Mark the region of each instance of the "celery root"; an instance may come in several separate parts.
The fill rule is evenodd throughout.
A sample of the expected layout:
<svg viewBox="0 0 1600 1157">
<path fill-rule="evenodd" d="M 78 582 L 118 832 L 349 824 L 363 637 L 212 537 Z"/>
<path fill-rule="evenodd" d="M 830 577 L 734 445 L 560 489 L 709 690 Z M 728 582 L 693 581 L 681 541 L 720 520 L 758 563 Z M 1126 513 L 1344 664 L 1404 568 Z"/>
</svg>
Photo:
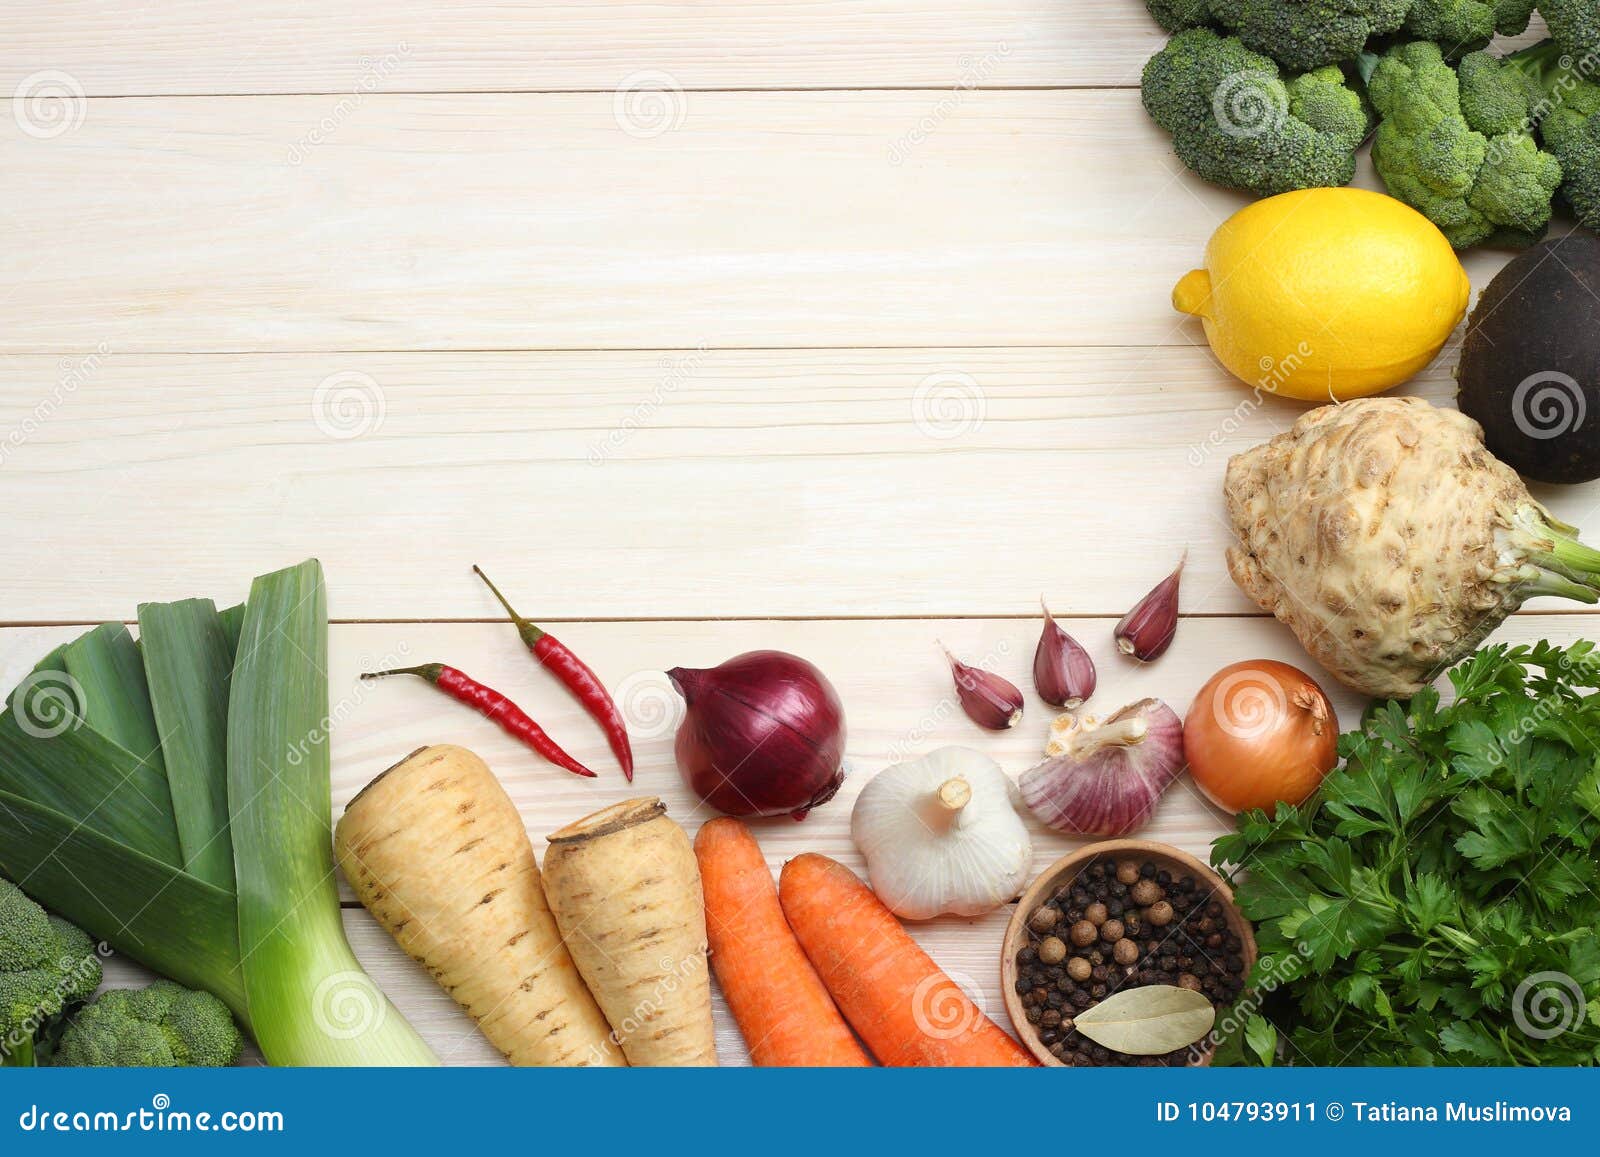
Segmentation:
<svg viewBox="0 0 1600 1157">
<path fill-rule="evenodd" d="M 545 860 L 545 879 L 550 905 L 579 969 L 614 1029 L 614 1036 L 630 1064 L 642 1066 L 716 1065 L 711 1016 L 705 916 L 698 865 L 689 839 L 656 798 L 641 798 L 618 803 L 553 833 Z"/>
<path fill-rule="evenodd" d="M 1600 553 L 1576 540 L 1574 528 L 1559 521 L 1534 500 L 1519 476 L 1485 449 L 1480 425 L 1461 413 L 1414 398 L 1365 398 L 1309 411 L 1285 432 L 1229 461 L 1225 485 L 1228 514 L 1237 539 L 1226 555 L 1231 575 L 1245 593 L 1291 628 L 1309 653 L 1349 687 L 1373 696 L 1408 698 L 1473 649 L 1529 597 L 1550 594 L 1592 604 L 1600 599 Z"/>
<path fill-rule="evenodd" d="M 625 1063 L 610 1042 L 610 1028 L 574 965 L 547 904 L 536 858 L 517 810 L 496 777 L 477 755 L 458 746 L 440 745 L 420 749 L 373 780 L 349 805 L 335 832 L 339 864 L 365 906 L 411 957 L 421 963 L 468 1013 L 511 1064 L 518 1066 L 613 1066 Z"/>
</svg>

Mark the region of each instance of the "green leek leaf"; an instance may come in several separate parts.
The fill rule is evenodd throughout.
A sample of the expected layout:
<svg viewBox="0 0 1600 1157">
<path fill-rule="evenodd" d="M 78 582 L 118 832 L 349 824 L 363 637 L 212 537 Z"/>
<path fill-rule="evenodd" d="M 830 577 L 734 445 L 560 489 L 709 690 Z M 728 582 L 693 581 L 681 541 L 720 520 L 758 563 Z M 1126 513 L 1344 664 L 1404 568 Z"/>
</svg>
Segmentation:
<svg viewBox="0 0 1600 1157">
<path fill-rule="evenodd" d="M 149 696 L 139 647 L 122 623 L 107 623 L 95 628 L 66 646 L 64 653 L 66 669 L 79 688 L 84 719 L 89 726 L 165 774 L 160 751 L 160 740 Z"/>
<path fill-rule="evenodd" d="M 116 842 L 72 818 L 11 793 L 0 790 L 0 872 L 43 905 L 116 949 L 186 986 L 213 992 L 245 1021 L 248 1008 L 238 970 L 238 943 L 233 894 L 210 886 L 176 869 Z"/>
<path fill-rule="evenodd" d="M 71 645 L 48 655 L 9 695 L 9 707 L 0 717 L 0 790 L 31 800 L 154 858 L 177 866 L 182 862 L 165 774 L 156 763 L 141 759 L 88 724 L 78 682 L 67 673 L 64 657 Z"/>
<path fill-rule="evenodd" d="M 246 606 L 242 603 L 228 607 L 218 613 L 222 627 L 227 639 L 230 655 L 236 654 L 239 637 L 243 625 Z"/>
<path fill-rule="evenodd" d="M 234 886 L 233 851 L 228 829 L 227 770 L 227 716 L 233 649 L 212 600 L 193 599 L 167 604 L 142 604 L 139 608 L 140 641 L 151 702 L 161 742 L 184 866 L 197 878 L 231 892 Z"/>
</svg>

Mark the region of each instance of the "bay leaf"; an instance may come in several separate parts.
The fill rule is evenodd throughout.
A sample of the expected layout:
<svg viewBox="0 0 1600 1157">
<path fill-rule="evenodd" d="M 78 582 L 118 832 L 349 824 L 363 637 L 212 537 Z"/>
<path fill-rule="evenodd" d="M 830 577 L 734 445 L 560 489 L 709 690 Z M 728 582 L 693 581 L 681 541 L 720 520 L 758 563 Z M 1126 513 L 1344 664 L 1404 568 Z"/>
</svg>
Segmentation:
<svg viewBox="0 0 1600 1157">
<path fill-rule="evenodd" d="M 1096 1044 L 1130 1055 L 1161 1055 L 1187 1047 L 1202 1039 L 1213 1028 L 1216 1009 L 1204 994 L 1171 985 L 1149 985 L 1119 991 L 1074 1017 L 1074 1028 Z"/>
</svg>

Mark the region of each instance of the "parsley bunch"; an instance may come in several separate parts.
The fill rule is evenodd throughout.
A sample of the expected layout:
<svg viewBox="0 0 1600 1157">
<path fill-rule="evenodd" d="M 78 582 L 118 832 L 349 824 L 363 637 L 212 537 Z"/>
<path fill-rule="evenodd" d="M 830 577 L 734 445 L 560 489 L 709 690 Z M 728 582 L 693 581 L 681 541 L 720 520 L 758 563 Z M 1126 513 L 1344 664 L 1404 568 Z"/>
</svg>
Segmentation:
<svg viewBox="0 0 1600 1157">
<path fill-rule="evenodd" d="M 1446 707 L 1431 687 L 1404 703 L 1385 702 L 1370 709 L 1359 728 L 1340 737 L 1342 766 L 1304 806 L 1241 815 L 1238 832 L 1215 841 L 1212 862 L 1234 866 L 1239 907 L 1257 926 L 1261 957 L 1251 977 L 1257 992 L 1221 1022 L 1236 1029 L 1219 1047 L 1218 1061 L 1333 1065 L 1514 1064 L 1595 1064 L 1600 1058 L 1600 662 L 1594 643 L 1581 642 L 1565 648 L 1543 642 L 1529 646 L 1485 648 L 1450 672 L 1455 701 Z"/>
</svg>

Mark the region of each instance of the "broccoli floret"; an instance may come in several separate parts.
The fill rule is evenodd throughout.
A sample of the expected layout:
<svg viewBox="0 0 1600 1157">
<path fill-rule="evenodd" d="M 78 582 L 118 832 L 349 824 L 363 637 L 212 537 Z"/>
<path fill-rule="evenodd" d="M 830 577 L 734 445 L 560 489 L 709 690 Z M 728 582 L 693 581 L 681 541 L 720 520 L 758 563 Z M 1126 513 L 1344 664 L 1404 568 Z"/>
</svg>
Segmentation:
<svg viewBox="0 0 1600 1157">
<path fill-rule="evenodd" d="M 1283 80 L 1274 61 L 1247 48 L 1236 38 L 1220 36 L 1206 28 L 1179 32 L 1145 66 L 1142 81 L 1142 102 L 1153 119 L 1173 136 L 1175 152 L 1185 165 L 1208 181 L 1264 196 L 1307 187 L 1344 185 L 1354 176 L 1355 152 L 1366 134 L 1368 118 L 1360 96 L 1346 85 L 1341 70 L 1332 66 Z"/>
<path fill-rule="evenodd" d="M 1548 226 L 1554 193 L 1561 180 L 1561 167 L 1556 158 L 1538 148 L 1530 135 L 1532 108 L 1521 83 L 1505 84 L 1494 59 L 1483 53 L 1459 76 L 1433 42 L 1419 41 L 1393 47 L 1370 68 L 1368 92 L 1382 119 L 1373 142 L 1373 160 L 1390 193 L 1430 218 L 1457 249 L 1491 240 L 1506 244 L 1531 244 Z M 1480 124 L 1491 131 L 1510 120 L 1521 126 L 1510 131 L 1484 132 L 1471 118 L 1480 114 L 1488 118 Z"/>
<path fill-rule="evenodd" d="M 1454 58 L 1487 45 L 1496 34 L 1517 35 L 1526 30 L 1537 0 L 1412 0 L 1404 25 L 1404 32 L 1413 38 L 1429 40 L 1439 44 L 1445 55 Z"/>
<path fill-rule="evenodd" d="M 1209 0 L 1213 20 L 1238 37 L 1247 47 L 1270 56 L 1292 72 L 1353 60 L 1371 37 L 1395 31 L 1403 23 L 1413 0 Z"/>
<path fill-rule="evenodd" d="M 145 1067 L 226 1067 L 237 1063 L 243 1046 L 242 1036 L 225 1004 L 210 993 L 192 991 L 165 979 L 140 990 L 110 990 L 71 1019 L 51 1058 L 52 1066 Z"/>
<path fill-rule="evenodd" d="M 1508 133 L 1526 135 L 1532 132 L 1541 95 L 1536 86 L 1521 71 L 1503 67 L 1501 60 L 1484 51 L 1475 51 L 1463 57 L 1457 66 L 1461 111 L 1469 126 L 1487 136 L 1496 136 Z"/>
<path fill-rule="evenodd" d="M 47 913 L 11 883 L 0 878 L 0 1064 L 20 1067 L 33 1065 L 36 1042 L 66 1010 L 90 998 L 102 981 L 102 963 L 91 938 L 70 923 Z"/>
<path fill-rule="evenodd" d="M 1600 61 L 1600 6 L 1592 0 L 1540 0 L 1536 6 L 1544 19 L 1551 36 L 1563 52 L 1572 57 L 1574 62 L 1589 61 L 1591 66 Z"/>
<path fill-rule="evenodd" d="M 1504 59 L 1506 68 L 1527 79 L 1537 92 L 1535 111 L 1541 145 L 1559 161 L 1564 177 L 1559 191 L 1580 223 L 1589 229 L 1600 231 L 1600 58 L 1594 58 L 1586 69 L 1583 65 L 1584 58 L 1572 56 L 1557 43 L 1546 41 Z"/>
<path fill-rule="evenodd" d="M 1210 0 L 1146 0 L 1146 6 L 1153 18 L 1169 33 L 1207 24 L 1210 20 Z"/>
</svg>

